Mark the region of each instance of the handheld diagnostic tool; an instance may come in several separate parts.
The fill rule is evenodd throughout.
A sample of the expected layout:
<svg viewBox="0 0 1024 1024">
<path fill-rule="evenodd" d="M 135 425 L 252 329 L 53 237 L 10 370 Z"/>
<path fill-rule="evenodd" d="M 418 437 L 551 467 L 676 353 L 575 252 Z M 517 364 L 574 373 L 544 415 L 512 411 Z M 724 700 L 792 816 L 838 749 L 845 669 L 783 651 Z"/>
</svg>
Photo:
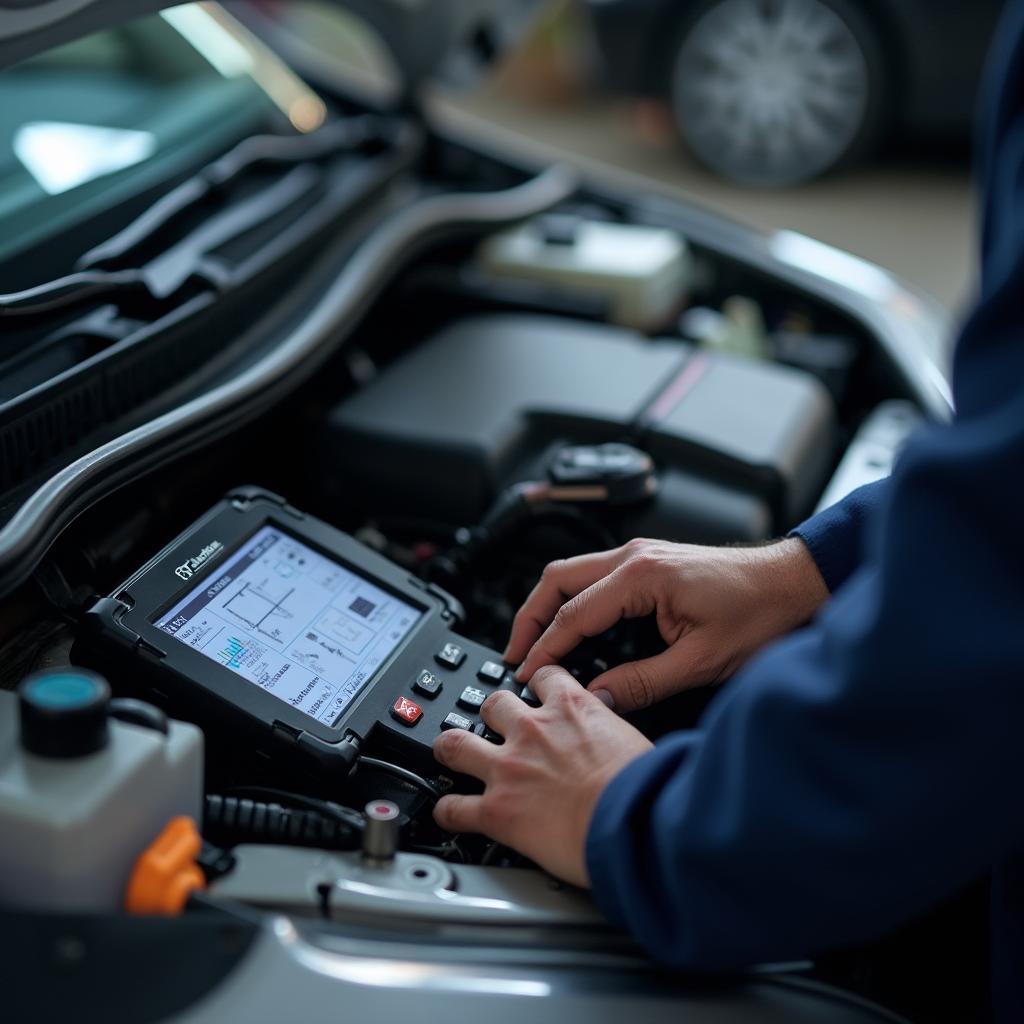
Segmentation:
<svg viewBox="0 0 1024 1024">
<path fill-rule="evenodd" d="M 246 733 L 269 757 L 311 755 L 323 768 L 344 773 L 367 745 L 385 748 L 411 766 L 432 763 L 431 745 L 438 732 L 452 727 L 484 732 L 478 707 L 495 689 L 519 689 L 498 654 L 451 632 L 461 609 L 447 593 L 410 575 L 346 535 L 264 491 L 244 488 L 229 495 L 85 615 L 75 656 L 117 678 L 130 674 L 151 697 L 236 742 Z"/>
</svg>

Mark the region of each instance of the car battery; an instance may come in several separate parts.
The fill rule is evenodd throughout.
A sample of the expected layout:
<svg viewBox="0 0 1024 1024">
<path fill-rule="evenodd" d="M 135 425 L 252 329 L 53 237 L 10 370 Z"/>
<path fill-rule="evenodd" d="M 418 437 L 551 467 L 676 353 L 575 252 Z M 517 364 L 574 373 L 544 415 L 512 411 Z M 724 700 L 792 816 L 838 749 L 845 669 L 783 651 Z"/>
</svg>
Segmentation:
<svg viewBox="0 0 1024 1024">
<path fill-rule="evenodd" d="M 477 522 L 504 487 L 537 474 L 544 453 L 560 442 L 583 444 L 625 441 L 651 453 L 662 481 L 658 496 L 640 515 L 637 530 L 696 541 L 756 540 L 787 529 L 811 509 L 834 462 L 837 428 L 833 402 L 823 386 L 809 374 L 786 367 L 708 352 L 678 339 L 650 339 L 619 327 L 539 315 L 493 314 L 453 322 L 397 359 L 361 390 L 341 401 L 331 412 L 315 456 L 329 496 L 369 516 L 392 515 L 461 524 Z"/>
</svg>

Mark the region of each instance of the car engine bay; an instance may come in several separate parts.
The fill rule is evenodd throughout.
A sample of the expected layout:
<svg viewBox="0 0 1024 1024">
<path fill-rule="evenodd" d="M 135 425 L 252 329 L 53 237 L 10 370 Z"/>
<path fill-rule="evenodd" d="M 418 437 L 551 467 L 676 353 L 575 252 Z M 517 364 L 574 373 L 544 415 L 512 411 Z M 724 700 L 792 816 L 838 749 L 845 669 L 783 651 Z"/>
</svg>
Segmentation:
<svg viewBox="0 0 1024 1024">
<path fill-rule="evenodd" d="M 550 284 L 486 274 L 484 248 L 419 263 L 379 300 L 339 361 L 319 373 L 315 386 L 222 445 L 210 445 L 144 482 L 146 497 L 100 536 L 91 527 L 131 501 L 134 485 L 89 512 L 59 542 L 49 563 L 64 602 L 77 593 L 105 594 L 162 531 L 163 522 L 181 523 L 218 497 L 214 480 L 235 486 L 254 482 L 339 528 L 416 580 L 445 594 L 461 635 L 500 657 L 514 614 L 548 562 L 647 536 L 707 544 L 759 544 L 781 535 L 813 511 L 862 422 L 889 427 L 863 473 L 879 475 L 922 415 L 903 395 L 870 394 L 870 360 L 863 340 L 823 318 L 819 328 L 807 303 L 775 294 L 771 311 L 754 298 L 725 296 L 740 327 L 711 307 L 715 298 L 689 291 L 700 272 L 681 275 L 662 331 L 648 332 L 543 307 Z M 206 742 L 207 835 L 229 847 L 246 838 L 240 819 L 229 828 L 235 794 L 275 790 L 291 796 L 269 804 L 285 831 L 288 815 L 319 807 L 294 834 L 323 848 L 337 804 L 349 811 L 339 820 L 359 831 L 358 812 L 373 798 L 393 800 L 402 810 L 402 849 L 457 863 L 523 866 L 517 856 L 477 837 L 441 835 L 430 817 L 433 800 L 454 782 L 402 774 L 423 766 L 367 759 L 342 786 L 246 753 L 222 734 Z M 661 641 L 652 623 L 638 620 L 587 641 L 566 665 L 582 684 L 607 667 L 656 652 Z M 526 226 L 547 245 L 570 250 L 589 226 L 608 223 L 569 211 L 538 217 Z M 103 664 L 115 692 L 153 701 L 154 693 L 117 662 Z M 708 694 L 686 698 L 673 727 L 692 725 Z M 43 646 L 29 664 L 50 666 L 60 655 Z M 709 332 L 703 343 L 681 335 L 680 322 Z M 580 294 L 584 306 L 608 288 L 601 283 Z M 814 364 L 817 346 L 834 349 L 824 366 Z M 339 827 L 336 843 L 353 845 L 358 837 Z M 87 662 L 87 643 L 78 644 L 70 659 Z M 521 302 L 501 301 L 510 282 Z M 189 718 L 188 703 L 171 706 L 177 717 Z"/>
</svg>

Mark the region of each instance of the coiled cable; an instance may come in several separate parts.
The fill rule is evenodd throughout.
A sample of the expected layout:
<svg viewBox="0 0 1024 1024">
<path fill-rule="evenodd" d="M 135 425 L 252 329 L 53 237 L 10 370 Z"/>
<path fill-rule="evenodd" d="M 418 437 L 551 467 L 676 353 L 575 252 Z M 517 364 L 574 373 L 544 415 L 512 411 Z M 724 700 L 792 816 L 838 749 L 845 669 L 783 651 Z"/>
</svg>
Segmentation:
<svg viewBox="0 0 1024 1024">
<path fill-rule="evenodd" d="M 210 794 L 205 799 L 202 833 L 205 839 L 218 847 L 227 848 L 246 843 L 302 846 L 338 850 L 353 850 L 361 845 L 361 830 L 335 816 L 308 809 L 289 808 L 277 803 L 246 798 Z"/>
</svg>

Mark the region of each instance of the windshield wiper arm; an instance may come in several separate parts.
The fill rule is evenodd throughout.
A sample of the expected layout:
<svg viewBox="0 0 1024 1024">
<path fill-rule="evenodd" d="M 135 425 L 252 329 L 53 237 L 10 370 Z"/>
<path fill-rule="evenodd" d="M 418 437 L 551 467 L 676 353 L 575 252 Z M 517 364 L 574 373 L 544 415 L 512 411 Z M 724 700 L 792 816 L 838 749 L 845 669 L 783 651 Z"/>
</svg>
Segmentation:
<svg viewBox="0 0 1024 1024">
<path fill-rule="evenodd" d="M 0 317 L 36 318 L 98 300 L 108 301 L 132 292 L 160 303 L 169 300 L 191 280 L 219 292 L 228 284 L 228 275 L 221 262 L 212 254 L 219 246 L 277 216 L 313 193 L 320 183 L 323 174 L 314 167 L 298 166 L 272 185 L 215 215 L 140 268 L 117 270 L 96 269 L 77 272 L 22 292 L 0 296 Z"/>
<path fill-rule="evenodd" d="M 254 136 L 245 140 L 154 204 L 123 231 L 86 253 L 78 262 L 75 272 L 16 293 L 0 294 L 0 317 L 34 317 L 131 292 L 147 293 L 155 300 L 166 300 L 191 277 L 201 277 L 209 286 L 220 289 L 222 277 L 215 266 L 203 258 L 211 246 L 259 225 L 316 188 L 312 170 L 302 166 L 306 163 L 353 151 L 383 136 L 376 117 L 362 116 L 334 122 L 307 136 Z M 245 172 L 262 163 L 297 165 L 278 182 L 212 218 L 210 223 L 172 245 L 164 252 L 155 255 L 142 267 L 114 268 L 153 239 L 157 233 L 205 200 L 236 182 Z"/>
<path fill-rule="evenodd" d="M 123 230 L 83 255 L 75 266 L 80 270 L 122 264 L 131 254 L 152 241 L 153 236 L 194 207 L 234 183 L 245 173 L 262 164 L 299 164 L 356 151 L 374 141 L 385 139 L 379 120 L 367 115 L 338 120 L 304 136 L 259 135 L 248 138 L 163 197 Z"/>
<path fill-rule="evenodd" d="M 34 316 L 74 306 L 86 301 L 105 298 L 114 293 L 147 288 L 142 273 L 137 269 L 116 271 L 79 271 L 23 291 L 0 295 L 0 318 L 20 316 Z"/>
</svg>

